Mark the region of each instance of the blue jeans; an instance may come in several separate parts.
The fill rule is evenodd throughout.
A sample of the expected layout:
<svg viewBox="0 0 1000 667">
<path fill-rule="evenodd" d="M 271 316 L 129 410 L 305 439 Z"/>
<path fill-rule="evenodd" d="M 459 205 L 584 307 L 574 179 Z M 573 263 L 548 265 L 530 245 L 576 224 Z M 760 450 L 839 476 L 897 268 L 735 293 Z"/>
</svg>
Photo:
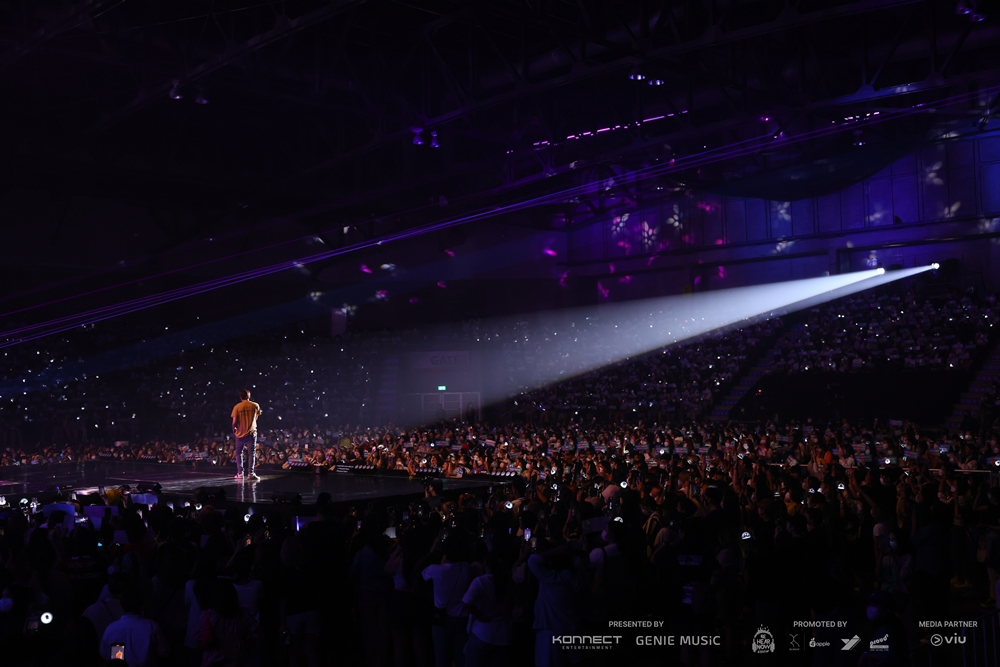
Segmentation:
<svg viewBox="0 0 1000 667">
<path fill-rule="evenodd" d="M 253 474 L 255 469 L 257 433 L 253 432 L 244 437 L 235 437 L 236 451 L 237 472 L 242 475 L 244 471 L 244 459 L 243 452 L 246 447 L 247 451 L 248 474 Z"/>
</svg>

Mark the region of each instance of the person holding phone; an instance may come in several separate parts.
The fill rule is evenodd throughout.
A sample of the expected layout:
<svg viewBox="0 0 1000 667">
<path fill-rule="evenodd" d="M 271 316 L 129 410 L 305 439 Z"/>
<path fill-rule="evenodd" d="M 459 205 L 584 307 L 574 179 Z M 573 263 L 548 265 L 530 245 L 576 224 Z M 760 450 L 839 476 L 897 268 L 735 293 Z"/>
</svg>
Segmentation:
<svg viewBox="0 0 1000 667">
<path fill-rule="evenodd" d="M 454 539 L 443 540 L 443 557 L 440 564 L 430 564 L 420 572 L 424 581 L 433 581 L 433 597 L 434 615 L 431 628 L 436 667 L 449 667 L 454 659 L 455 667 L 465 667 L 464 649 L 467 640 L 468 615 L 463 598 L 473 578 L 479 574 L 469 561 L 464 534 L 460 530 Z"/>
<path fill-rule="evenodd" d="M 483 667 L 506 664 L 506 653 L 513 637 L 513 625 L 511 605 L 511 566 L 500 550 L 492 550 L 486 558 L 486 573 L 472 580 L 462 599 L 470 615 L 468 638 L 464 651 L 467 667 Z"/>
<path fill-rule="evenodd" d="M 126 590 L 121 598 L 121 605 L 124 613 L 120 619 L 111 623 L 105 631 L 101 643 L 101 655 L 112 660 L 112 645 L 123 645 L 124 660 L 130 667 L 156 667 L 162 659 L 166 657 L 169 651 L 169 646 L 159 624 L 152 620 L 144 618 L 141 613 L 144 600 L 140 592 L 133 590 Z"/>
<path fill-rule="evenodd" d="M 203 651 L 201 662 L 202 666 L 223 667 L 248 667 L 254 664 L 257 655 L 258 625 L 249 612 L 241 606 L 237 590 L 231 581 L 219 578 L 215 580 L 210 607 L 202 611 L 195 632 L 195 636 Z"/>
</svg>

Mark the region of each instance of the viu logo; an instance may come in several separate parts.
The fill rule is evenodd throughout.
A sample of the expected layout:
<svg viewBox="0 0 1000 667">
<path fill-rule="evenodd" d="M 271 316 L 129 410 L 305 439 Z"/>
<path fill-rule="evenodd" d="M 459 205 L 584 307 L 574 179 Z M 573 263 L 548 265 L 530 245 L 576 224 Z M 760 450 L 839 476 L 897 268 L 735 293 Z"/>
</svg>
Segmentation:
<svg viewBox="0 0 1000 667">
<path fill-rule="evenodd" d="M 940 646 L 944 644 L 965 644 L 967 638 L 963 636 L 957 635 L 946 636 L 939 634 L 935 634 L 930 637 L 930 641 L 933 646 Z"/>
</svg>

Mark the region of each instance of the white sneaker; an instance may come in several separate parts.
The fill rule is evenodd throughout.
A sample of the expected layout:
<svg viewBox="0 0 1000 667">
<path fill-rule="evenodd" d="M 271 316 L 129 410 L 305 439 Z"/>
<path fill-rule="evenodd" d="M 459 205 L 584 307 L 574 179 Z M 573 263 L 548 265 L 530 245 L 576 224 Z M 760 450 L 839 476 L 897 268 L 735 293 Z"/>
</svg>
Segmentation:
<svg viewBox="0 0 1000 667">
<path fill-rule="evenodd" d="M 254 472 L 252 472 L 247 475 L 247 479 L 249 479 L 255 481 L 260 481 L 260 477 Z"/>
<path fill-rule="evenodd" d="M 234 477 L 234 479 L 242 480 L 243 479 L 243 475 L 241 473 L 237 473 Z"/>
</svg>

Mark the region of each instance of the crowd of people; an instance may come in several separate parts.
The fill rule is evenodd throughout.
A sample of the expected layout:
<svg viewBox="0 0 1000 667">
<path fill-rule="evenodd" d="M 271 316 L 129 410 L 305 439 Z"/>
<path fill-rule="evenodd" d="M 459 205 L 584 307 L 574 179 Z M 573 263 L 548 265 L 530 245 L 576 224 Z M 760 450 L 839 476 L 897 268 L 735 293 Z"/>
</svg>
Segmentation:
<svg viewBox="0 0 1000 667">
<path fill-rule="evenodd" d="M 763 353 L 782 329 L 783 323 L 780 318 L 772 317 L 742 328 L 696 339 L 688 344 L 654 351 L 635 359 L 628 359 L 543 388 L 530 391 L 510 401 L 512 412 L 520 416 L 545 418 L 554 413 L 593 415 L 603 419 L 621 420 L 641 411 L 644 416 L 663 419 L 704 415 L 732 385 Z M 518 345 L 506 349 L 511 359 L 508 366 L 517 368 L 515 359 L 520 358 Z"/>
<path fill-rule="evenodd" d="M 310 336 L 296 328 L 251 336 L 225 344 L 197 349 L 183 355 L 160 360 L 129 370 L 69 381 L 47 391 L 29 392 L 0 400 L 0 447 L 40 455 L 42 446 L 55 443 L 83 446 L 141 440 L 145 434 L 155 434 L 158 440 L 190 443 L 201 434 L 212 437 L 225 426 L 225 406 L 237 390 L 248 384 L 268 397 L 268 408 L 277 424 L 312 424 L 314 420 L 329 424 L 357 423 L 374 392 L 372 380 L 380 349 L 393 344 L 393 336 L 348 335 L 336 338 Z"/>
<path fill-rule="evenodd" d="M 0 447 L 11 461 L 44 455 L 44 447 L 70 445 L 86 448 L 96 443 L 142 442 L 155 449 L 171 442 L 198 449 L 226 430 L 224 409 L 234 391 L 247 385 L 267 400 L 266 408 L 275 428 L 296 430 L 340 428 L 344 424 L 384 425 L 398 420 L 375 409 L 385 357 L 440 344 L 484 353 L 483 394 L 510 396 L 503 407 L 505 419 L 551 422 L 573 418 L 659 422 L 703 417 L 750 367 L 757 363 L 790 373 L 819 369 L 835 372 L 899 368 L 966 369 L 988 344 L 999 316 L 993 297 L 964 292 L 949 298 L 916 298 L 912 292 L 886 292 L 846 297 L 798 316 L 802 321 L 789 329 L 782 318 L 772 316 L 734 330 L 694 337 L 679 344 L 623 357 L 613 347 L 638 345 L 632 338 L 649 327 L 638 315 L 620 326 L 594 317 L 570 324 L 559 338 L 545 324 L 471 322 L 443 333 L 417 330 L 322 337 L 293 326 L 201 348 L 120 371 L 66 380 L 43 391 L 16 392 L 0 399 Z M 19 357 L 5 372 L 7 380 L 55 355 L 47 339 L 35 355 L 16 347 L 3 353 Z M 612 363 L 590 363 L 595 359 L 608 359 Z"/>
<path fill-rule="evenodd" d="M 108 459 L 233 466 L 235 453 L 224 410 L 247 385 L 264 409 L 257 435 L 258 464 L 328 470 L 353 464 L 427 480 L 423 500 L 351 507 L 322 496 L 296 520 L 281 506 L 249 514 L 245 507 L 139 501 L 117 489 L 54 511 L 18 506 L 0 508 L 0 665 L 76 663 L 218 667 L 361 664 L 371 667 L 602 664 L 608 653 L 565 646 L 563 637 L 606 635 L 619 621 L 663 622 L 658 634 L 711 639 L 693 646 L 646 646 L 630 631 L 611 654 L 627 664 L 662 664 L 666 655 L 686 665 L 758 664 L 761 629 L 768 628 L 783 664 L 795 664 L 784 639 L 800 620 L 814 623 L 800 634 L 820 664 L 908 664 L 915 652 L 936 650 L 921 622 L 950 620 L 954 603 L 994 610 L 1000 564 L 1000 450 L 993 420 L 969 420 L 958 433 L 921 429 L 911 422 L 823 423 L 796 421 L 713 424 L 699 415 L 785 331 L 785 322 L 773 317 L 679 347 L 653 351 L 538 390 L 526 385 L 493 420 L 443 422 L 412 428 L 364 423 L 384 351 L 423 341 L 420 331 L 324 339 L 291 330 L 259 335 L 126 371 L 6 398 L 0 404 L 0 467 Z M 844 299 L 812 311 L 778 343 L 775 365 L 794 373 L 814 367 L 840 372 L 889 366 L 967 365 L 992 337 L 994 301 L 969 294 L 939 303 L 889 293 Z M 494 331 L 479 322 L 452 331 L 448 342 L 494 347 L 507 383 L 517 386 L 533 368 L 551 376 L 560 344 L 522 323 Z M 105 504 L 103 520 L 83 518 L 82 502 Z M 594 322 L 577 331 L 592 338 L 611 325 Z M 840 638 L 860 637 L 857 652 L 843 653 Z M 886 636 L 888 650 L 865 650 Z M 462 490 L 445 493 L 442 478 Z"/>
<path fill-rule="evenodd" d="M 900 294 L 863 293 L 812 309 L 802 327 L 781 339 L 771 369 L 791 373 L 819 370 L 842 373 L 860 371 L 924 368 L 964 368 L 970 366 L 977 351 L 984 349 L 994 336 L 994 325 L 1000 324 L 1000 313 L 993 295 L 977 296 L 975 292 L 949 297 L 918 299 L 912 292 Z"/>
<path fill-rule="evenodd" d="M 246 515 L 244 509 L 138 503 L 114 489 L 99 501 L 107 505 L 103 522 L 67 521 L 65 515 L 12 508 L 2 515 L 0 628 L 5 646 L 0 662 L 29 665 L 39 654 L 51 664 L 100 664 L 121 647 L 127 665 L 342 665 L 347 653 L 368 665 L 523 665 L 601 664 L 601 653 L 567 651 L 553 637 L 608 633 L 609 621 L 662 620 L 664 634 L 717 637 L 717 644 L 681 650 L 675 656 L 687 665 L 752 663 L 751 638 L 762 625 L 783 638 L 797 620 L 839 620 L 865 641 L 889 634 L 889 653 L 868 664 L 901 664 L 929 638 L 919 621 L 949 620 L 953 594 L 977 594 L 984 607 L 995 607 L 1000 557 L 1000 499 L 992 472 L 1000 452 L 996 439 L 981 443 L 973 434 L 930 438 L 910 423 L 862 427 L 846 424 L 624 426 L 496 427 L 461 424 L 411 432 L 375 431 L 329 448 L 335 460 L 394 468 L 439 459 L 447 476 L 493 471 L 515 472 L 485 488 L 445 493 L 439 479 L 428 480 L 424 500 L 351 508 L 320 497 L 304 526 L 276 508 Z M 635 664 L 659 664 L 672 650 L 628 643 L 615 656 Z M 820 646 L 834 636 L 822 626 L 806 635 Z M 61 632 L 64 643 L 42 641 Z"/>
</svg>

